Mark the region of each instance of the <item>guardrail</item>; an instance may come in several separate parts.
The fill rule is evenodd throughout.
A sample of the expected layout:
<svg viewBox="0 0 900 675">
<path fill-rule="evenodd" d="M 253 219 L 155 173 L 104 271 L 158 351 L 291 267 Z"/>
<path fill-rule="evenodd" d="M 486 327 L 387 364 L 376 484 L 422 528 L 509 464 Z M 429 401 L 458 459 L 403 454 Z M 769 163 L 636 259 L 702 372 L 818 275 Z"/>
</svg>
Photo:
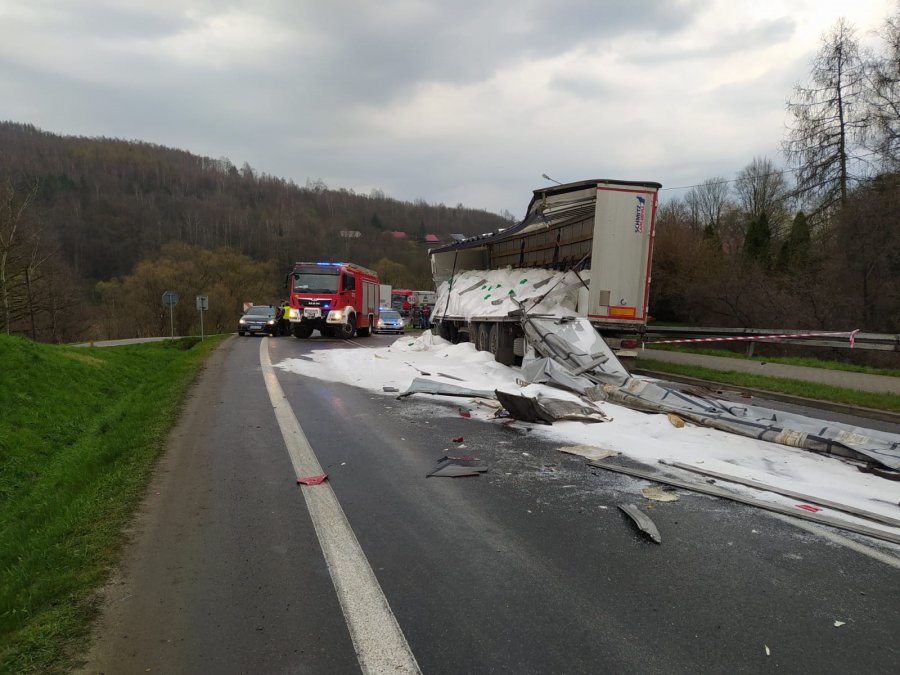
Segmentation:
<svg viewBox="0 0 900 675">
<path fill-rule="evenodd" d="M 643 333 L 645 337 L 665 338 L 722 336 L 730 341 L 746 337 L 748 344 L 748 355 L 752 357 L 753 345 L 757 342 L 784 344 L 799 344 L 837 348 L 856 348 L 866 350 L 872 350 L 900 352 L 900 334 L 885 334 L 857 332 L 851 344 L 848 331 L 842 338 L 824 339 L 820 337 L 806 337 L 803 333 L 815 333 L 815 331 L 802 331 L 794 329 L 771 329 L 711 327 L 663 326 L 647 326 Z M 784 335 L 789 337 L 776 338 L 768 337 L 774 335 Z"/>
</svg>

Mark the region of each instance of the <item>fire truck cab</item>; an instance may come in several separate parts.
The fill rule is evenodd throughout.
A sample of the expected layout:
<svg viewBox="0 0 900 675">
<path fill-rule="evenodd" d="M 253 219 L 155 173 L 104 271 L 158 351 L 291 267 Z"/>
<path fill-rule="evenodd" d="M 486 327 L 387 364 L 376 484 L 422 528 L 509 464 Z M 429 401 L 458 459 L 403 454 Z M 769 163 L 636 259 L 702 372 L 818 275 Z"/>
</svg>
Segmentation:
<svg viewBox="0 0 900 675">
<path fill-rule="evenodd" d="M 286 278 L 285 287 L 290 290 L 289 303 L 289 319 L 293 336 L 302 339 L 309 338 L 313 330 L 318 330 L 325 337 L 337 337 L 348 339 L 358 335 L 362 337 L 369 336 L 378 319 L 379 295 L 379 280 L 376 272 L 352 263 L 332 262 L 297 262 Z"/>
</svg>

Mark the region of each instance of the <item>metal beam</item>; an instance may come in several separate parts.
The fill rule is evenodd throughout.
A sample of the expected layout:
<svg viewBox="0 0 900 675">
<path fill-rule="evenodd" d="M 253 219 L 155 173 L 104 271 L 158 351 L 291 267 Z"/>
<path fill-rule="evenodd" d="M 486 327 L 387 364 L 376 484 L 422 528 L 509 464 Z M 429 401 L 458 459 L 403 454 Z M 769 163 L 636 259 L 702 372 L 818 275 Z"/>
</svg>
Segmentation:
<svg viewBox="0 0 900 675">
<path fill-rule="evenodd" d="M 593 462 L 586 462 L 591 466 L 641 478 L 649 481 L 665 484 L 700 493 L 719 497 L 796 518 L 806 520 L 890 542 L 900 544 L 900 534 L 893 533 L 862 525 L 851 523 L 828 516 L 787 507 L 753 498 L 744 496 L 713 486 L 694 483 L 649 472 L 615 465 Z"/>
</svg>

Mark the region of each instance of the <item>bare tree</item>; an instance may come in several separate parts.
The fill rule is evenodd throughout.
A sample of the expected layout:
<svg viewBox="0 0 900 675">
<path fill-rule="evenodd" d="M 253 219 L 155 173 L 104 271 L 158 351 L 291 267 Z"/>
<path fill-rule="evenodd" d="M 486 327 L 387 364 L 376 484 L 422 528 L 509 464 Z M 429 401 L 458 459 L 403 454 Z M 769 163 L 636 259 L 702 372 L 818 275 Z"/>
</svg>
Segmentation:
<svg viewBox="0 0 900 675">
<path fill-rule="evenodd" d="M 38 186 L 36 182 L 24 190 L 18 190 L 8 175 L 0 191 L 0 302 L 2 302 L 4 331 L 10 335 L 13 318 L 13 299 L 12 294 L 15 277 L 20 276 L 22 271 L 14 267 L 17 256 L 24 243 L 23 231 L 25 222 L 25 213 L 37 194 Z"/>
<path fill-rule="evenodd" d="M 685 201 L 691 216 L 692 226 L 697 230 L 711 230 L 718 235 L 724 213 L 728 204 L 729 191 L 728 182 L 724 177 L 714 177 L 706 180 L 702 183 L 691 188 L 685 197 Z"/>
<path fill-rule="evenodd" d="M 768 157 L 756 157 L 739 172 L 735 184 L 735 190 L 739 205 L 747 222 L 758 221 L 764 214 L 767 219 L 770 229 L 775 236 L 781 235 L 788 213 L 787 203 L 789 191 L 783 172 L 776 168 L 773 162 Z"/>
<path fill-rule="evenodd" d="M 873 123 L 869 139 L 869 146 L 880 158 L 885 170 L 900 170 L 900 1 L 894 15 L 888 18 L 880 35 L 886 44 L 887 52 L 884 56 L 875 56 L 869 61 L 868 75 L 869 101 Z"/>
<path fill-rule="evenodd" d="M 851 175 L 851 165 L 858 165 L 853 151 L 859 147 L 868 123 L 865 99 L 865 73 L 853 27 L 843 18 L 838 20 L 830 32 L 823 36 L 823 45 L 812 64 L 810 86 L 796 85 L 793 99 L 786 104 L 788 112 L 793 121 L 783 145 L 785 155 L 796 165 L 797 193 L 817 199 L 818 211 L 828 211 L 837 205 L 846 203 L 851 182 L 860 176 Z"/>
</svg>

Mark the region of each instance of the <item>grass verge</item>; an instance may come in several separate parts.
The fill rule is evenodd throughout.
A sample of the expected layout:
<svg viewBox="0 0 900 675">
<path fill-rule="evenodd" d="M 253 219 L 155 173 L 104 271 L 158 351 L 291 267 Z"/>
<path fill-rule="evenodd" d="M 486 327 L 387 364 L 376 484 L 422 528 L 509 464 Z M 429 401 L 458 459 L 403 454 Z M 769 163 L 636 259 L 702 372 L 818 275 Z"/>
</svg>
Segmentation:
<svg viewBox="0 0 900 675">
<path fill-rule="evenodd" d="M 95 590 L 104 582 L 124 543 L 123 530 L 134 512 L 188 388 L 209 352 L 225 338 L 179 340 L 95 349 L 40 344 L 0 335 L 0 410 L 4 411 L 0 424 L 0 673 L 61 673 L 71 671 L 69 655 L 83 646 L 97 609 Z"/>
<path fill-rule="evenodd" d="M 665 362 L 646 357 L 638 357 L 637 368 L 698 378 L 720 383 L 787 394 L 814 399 L 895 412 L 900 412 L 900 394 L 864 392 L 836 387 L 812 382 L 756 375 L 741 372 L 716 370 L 697 366 Z"/>
</svg>

